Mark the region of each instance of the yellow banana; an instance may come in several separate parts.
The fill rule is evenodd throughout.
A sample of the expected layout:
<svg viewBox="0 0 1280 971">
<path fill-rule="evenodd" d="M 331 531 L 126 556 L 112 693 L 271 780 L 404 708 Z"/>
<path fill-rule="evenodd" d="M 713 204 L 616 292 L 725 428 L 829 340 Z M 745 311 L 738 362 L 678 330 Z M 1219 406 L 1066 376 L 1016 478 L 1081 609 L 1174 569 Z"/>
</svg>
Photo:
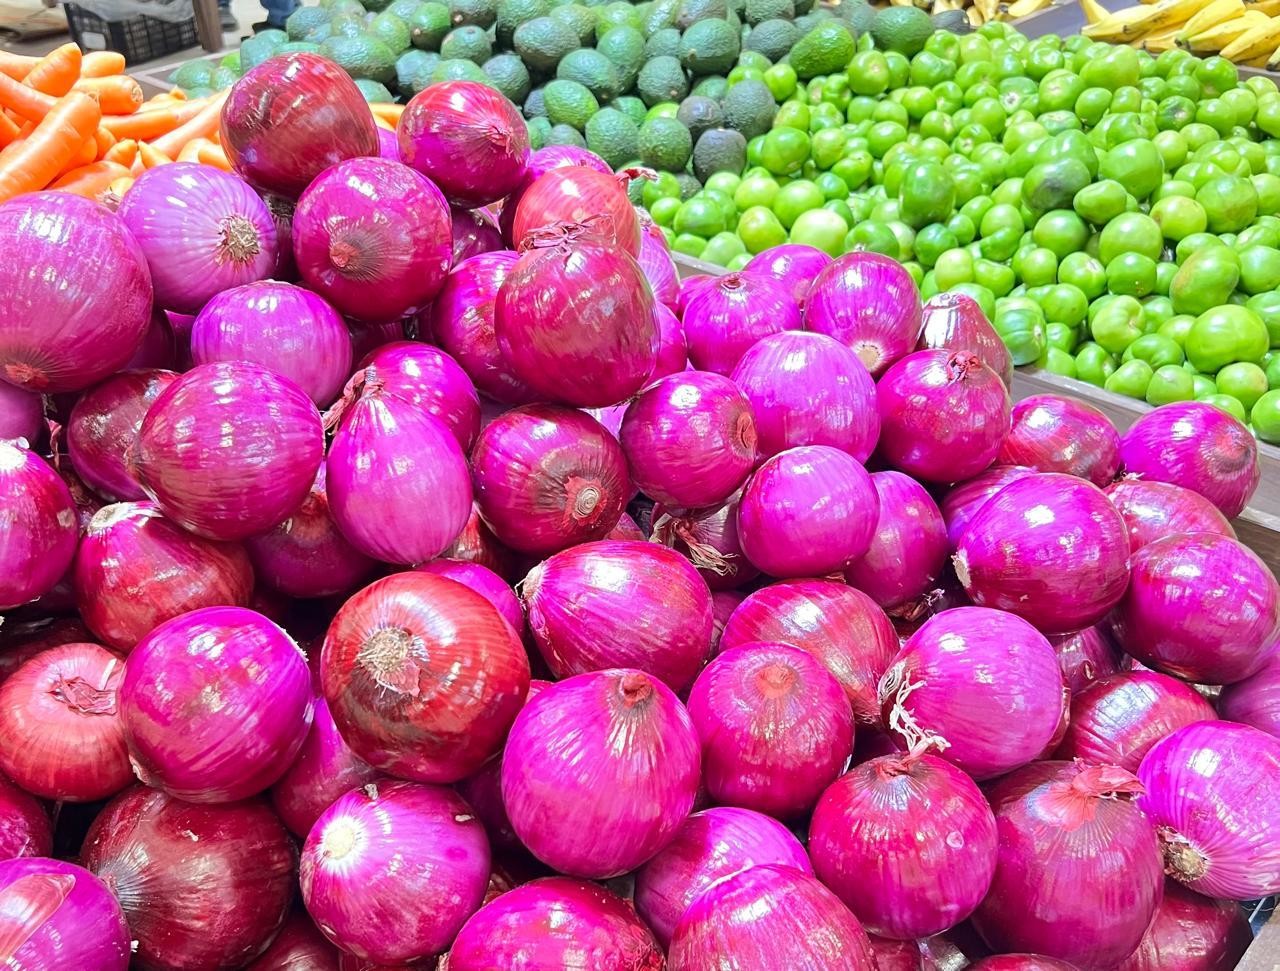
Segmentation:
<svg viewBox="0 0 1280 971">
<path fill-rule="evenodd" d="M 1178 28 L 1174 27 L 1160 32 L 1148 35 L 1138 41 L 1132 42 L 1139 48 L 1153 54 L 1158 54 L 1174 48 L 1176 35 Z"/>
<path fill-rule="evenodd" d="M 997 20 L 998 15 L 998 0 L 975 0 L 975 5 L 981 17 L 981 23 Z"/>
<path fill-rule="evenodd" d="M 1267 23 L 1252 27 L 1221 50 L 1220 55 L 1235 62 L 1245 62 L 1260 56 L 1273 54 L 1280 44 L 1280 19 L 1269 19 Z"/>
<path fill-rule="evenodd" d="M 967 8 L 966 15 L 972 27 L 981 27 L 984 23 L 982 15 L 976 5 Z"/>
<path fill-rule="evenodd" d="M 1213 0 L 1186 21 L 1181 31 L 1181 36 L 1188 38 L 1217 24 L 1234 19 L 1245 12 L 1244 0 Z"/>
<path fill-rule="evenodd" d="M 1259 12 L 1270 16 L 1274 16 L 1280 13 L 1280 0 L 1255 0 L 1255 2 L 1250 2 L 1246 0 L 1246 10 Z"/>
<path fill-rule="evenodd" d="M 1080 5 L 1085 17 L 1086 23 L 1091 25 L 1096 24 L 1110 17 L 1111 13 L 1096 0 L 1080 0 Z"/>
<path fill-rule="evenodd" d="M 1152 5 L 1139 5 L 1115 12 L 1109 19 L 1086 27 L 1082 32 L 1091 39 L 1118 42 L 1129 41 L 1182 24 L 1203 5 L 1204 0 L 1160 0 Z"/>
<path fill-rule="evenodd" d="M 1140 4 L 1110 13 L 1107 17 L 1095 23 L 1086 25 L 1082 32 L 1087 37 L 1094 40 L 1117 42 L 1126 40 L 1141 34 L 1146 28 L 1131 28 L 1130 24 L 1139 24 L 1151 16 L 1151 7 Z"/>
<path fill-rule="evenodd" d="M 1054 0 L 1015 0 L 1015 2 L 1002 6 L 1002 12 L 1008 19 L 1018 19 L 1047 8 Z"/>
<path fill-rule="evenodd" d="M 1270 18 L 1253 11 L 1248 11 L 1241 16 L 1225 22 L 1217 24 L 1188 38 L 1179 41 L 1179 45 L 1196 54 L 1212 54 L 1218 52 L 1250 30 L 1268 22 Z"/>
</svg>

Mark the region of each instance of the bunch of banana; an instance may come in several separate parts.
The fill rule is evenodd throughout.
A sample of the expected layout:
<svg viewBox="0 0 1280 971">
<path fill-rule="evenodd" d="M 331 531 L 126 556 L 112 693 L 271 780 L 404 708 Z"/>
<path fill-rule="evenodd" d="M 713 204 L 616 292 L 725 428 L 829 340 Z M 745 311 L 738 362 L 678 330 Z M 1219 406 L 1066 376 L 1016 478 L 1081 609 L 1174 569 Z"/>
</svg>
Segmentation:
<svg viewBox="0 0 1280 971">
<path fill-rule="evenodd" d="M 1082 0 L 1082 6 L 1088 23 L 1082 33 L 1091 39 L 1116 43 L 1127 43 L 1139 46 L 1144 42 L 1164 43 L 1166 39 L 1171 43 L 1177 31 L 1209 4 L 1218 0 L 1158 0 L 1154 3 L 1141 3 L 1113 12 L 1107 12 L 1094 0 Z"/>
<path fill-rule="evenodd" d="M 1176 46 L 1203 56 L 1217 54 L 1245 66 L 1280 68 L 1280 0 L 1161 0 L 1140 3 L 1112 12 L 1107 11 L 1097 0 L 1080 0 L 1088 24 L 1082 32 L 1091 39 L 1116 43 L 1125 43 L 1157 54 Z"/>
</svg>

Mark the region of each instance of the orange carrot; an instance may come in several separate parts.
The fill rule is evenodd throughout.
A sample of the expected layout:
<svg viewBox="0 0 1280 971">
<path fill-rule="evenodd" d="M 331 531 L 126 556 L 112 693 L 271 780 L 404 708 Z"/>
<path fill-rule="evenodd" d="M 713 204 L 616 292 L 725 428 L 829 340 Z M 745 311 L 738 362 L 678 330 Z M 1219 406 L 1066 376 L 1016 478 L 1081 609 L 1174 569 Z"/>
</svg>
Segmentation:
<svg viewBox="0 0 1280 971">
<path fill-rule="evenodd" d="M 0 73 L 19 81 L 24 79 L 40 60 L 40 58 L 12 53 L 5 51 L 0 51 Z"/>
<path fill-rule="evenodd" d="M 12 145 L 0 155 L 0 201 L 6 201 L 23 193 L 43 189 L 92 136 L 101 119 L 101 112 L 95 100 L 90 96 L 73 92 L 60 100 L 58 104 L 37 126 L 29 137 Z"/>
<path fill-rule="evenodd" d="M 222 105 L 229 92 L 224 91 L 212 96 L 209 102 L 192 118 L 179 127 L 152 141 L 152 146 L 170 158 L 174 158 L 185 144 L 196 137 L 208 137 L 218 129 Z"/>
<path fill-rule="evenodd" d="M 85 139 L 74 154 L 62 167 L 57 174 L 57 176 L 81 166 L 90 164 L 98 159 L 97 145 L 95 136 L 92 132 L 89 137 Z"/>
<path fill-rule="evenodd" d="M 127 115 L 137 111 L 144 99 L 141 87 L 133 78 L 121 75 L 107 77 L 83 79 L 75 83 L 73 90 L 96 94 L 99 98 L 100 108 L 105 115 Z"/>
<path fill-rule="evenodd" d="M 132 165 L 137 156 L 139 146 L 137 141 L 132 139 L 125 139 L 115 143 L 103 156 L 104 161 L 116 162 L 127 168 Z"/>
<path fill-rule="evenodd" d="M 57 48 L 46 55 L 26 76 L 24 83 L 38 91 L 57 97 L 66 95 L 80 76 L 82 57 L 79 47 L 73 43 L 67 43 Z"/>
<path fill-rule="evenodd" d="M 100 78 L 123 74 L 125 67 L 125 60 L 122 54 L 112 51 L 93 51 L 83 54 L 81 66 L 81 78 Z"/>
<path fill-rule="evenodd" d="M 0 73 L 0 105 L 12 111 L 20 118 L 37 122 L 44 118 L 57 104 L 57 99 Z"/>
<path fill-rule="evenodd" d="M 374 118 L 376 126 L 383 129 L 391 131 L 395 131 L 397 126 L 393 123 L 388 121 L 384 118 L 375 115 Z"/>
<path fill-rule="evenodd" d="M 391 103 L 376 103 L 369 106 L 376 119 L 380 118 L 388 122 L 393 127 L 397 124 L 405 106 L 403 105 Z"/>
<path fill-rule="evenodd" d="M 143 111 L 124 116 L 108 116 L 103 119 L 103 126 L 119 139 L 132 138 L 142 141 L 155 139 L 172 131 L 196 116 L 208 102 L 205 98 L 190 102 Z"/>
<path fill-rule="evenodd" d="M 103 160 L 72 169 L 55 181 L 50 188 L 69 192 L 91 198 L 99 198 L 117 178 L 128 175 L 128 169 L 118 163 Z"/>
<path fill-rule="evenodd" d="M 232 167 L 223 149 L 218 145 L 207 142 L 200 146 L 198 157 L 199 161 L 203 164 L 219 168 L 225 171 L 232 171 Z"/>
<path fill-rule="evenodd" d="M 0 114 L 0 148 L 6 147 L 18 138 L 20 134 L 20 129 L 16 123 L 9 119 L 7 115 Z"/>
<path fill-rule="evenodd" d="M 136 171 L 139 162 L 144 170 L 170 163 L 174 160 L 165 153 L 151 145 L 146 143 L 140 143 L 138 159 L 134 167 Z"/>
<path fill-rule="evenodd" d="M 195 138 L 184 145 L 174 160 L 184 162 L 191 162 L 195 163 L 199 162 L 199 149 L 202 144 L 209 144 L 208 139 L 200 138 Z"/>
<path fill-rule="evenodd" d="M 130 173 L 119 177 L 111 183 L 103 197 L 104 201 L 114 210 L 135 180 L 135 176 Z"/>
</svg>

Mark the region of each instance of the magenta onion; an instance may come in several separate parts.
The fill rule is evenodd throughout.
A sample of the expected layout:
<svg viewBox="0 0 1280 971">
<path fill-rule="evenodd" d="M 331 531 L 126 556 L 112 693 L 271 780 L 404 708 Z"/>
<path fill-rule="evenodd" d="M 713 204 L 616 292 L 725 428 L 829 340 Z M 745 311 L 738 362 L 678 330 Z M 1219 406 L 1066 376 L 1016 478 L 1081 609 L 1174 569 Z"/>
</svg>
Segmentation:
<svg viewBox="0 0 1280 971">
<path fill-rule="evenodd" d="M 1266 658 L 1260 668 L 1252 675 L 1242 681 L 1224 687 L 1218 699 L 1218 708 L 1223 718 L 1252 726 L 1280 738 L 1280 650 L 1277 646 L 1280 642 L 1274 642 L 1265 652 Z"/>
<path fill-rule="evenodd" d="M 1059 472 L 1083 478 L 1102 488 L 1114 479 L 1119 463 L 1119 436 L 1110 420 L 1101 410 L 1078 399 L 1063 395 L 1042 394 L 1028 397 L 1015 404 L 1011 413 L 1011 428 L 1000 449 L 997 459 L 1001 464 L 1029 467 L 1041 472 Z"/>
<path fill-rule="evenodd" d="M 778 821 L 755 811 L 733 807 L 716 807 L 692 814 L 683 822 L 672 841 L 635 874 L 635 908 L 653 930 L 659 942 L 666 946 L 678 921 L 695 899 L 722 880 L 754 866 L 773 864 L 791 867 L 805 873 L 813 873 L 809 859 L 799 841 Z"/>
<path fill-rule="evenodd" d="M 661 229 L 649 219 L 642 218 L 640 247 L 637 260 L 653 293 L 656 302 L 669 308 L 676 303 L 679 286 L 677 270 L 668 245 Z"/>
<path fill-rule="evenodd" d="M 696 369 L 731 375 L 744 354 L 762 338 L 788 330 L 800 330 L 802 326 L 799 306 L 785 287 L 771 277 L 761 273 L 736 272 L 712 279 L 693 293 L 683 311 L 682 318 L 689 360 Z"/>
<path fill-rule="evenodd" d="M 794 971 L 801 968 L 828 971 L 875 971 L 877 966 L 866 932 L 842 903 L 813 876 L 787 866 L 769 864 L 748 868 L 718 883 L 694 900 L 675 928 L 669 953 L 668 971 L 705 971 L 711 967 L 725 971 Z"/>
<path fill-rule="evenodd" d="M 126 370 L 163 368 L 173 367 L 177 360 L 178 349 L 176 336 L 167 313 L 156 308 L 152 313 L 150 324 L 135 354 L 125 365 Z"/>
<path fill-rule="evenodd" d="M 880 453 L 887 462 L 916 478 L 939 484 L 969 479 L 988 467 L 995 459 L 1010 426 L 1010 396 L 998 375 L 971 353 L 929 350 L 911 353 L 887 369 L 877 386 L 876 397 L 881 420 Z"/>
<path fill-rule="evenodd" d="M 124 669 L 120 658 L 95 644 L 77 643 L 54 647 L 27 661 L 0 686 L 0 770 L 24 790 L 36 796 L 57 801 L 85 802 L 108 798 L 125 788 L 133 780 L 117 698 Z"/>
<path fill-rule="evenodd" d="M 221 805 L 194 805 L 139 785 L 119 795 L 99 814 L 84 841 L 82 863 L 109 887 L 121 904 L 140 966 L 161 969 L 240 967 L 263 951 L 286 917 L 293 894 L 296 852 L 286 829 L 265 804 L 257 800 Z"/>
<path fill-rule="evenodd" d="M 1147 544 L 1176 533 L 1206 532 L 1219 534 L 1234 539 L 1236 534 L 1229 522 L 1213 503 L 1196 492 L 1178 485 L 1126 475 L 1103 489 L 1125 522 L 1129 534 L 1131 552 L 1136 552 Z"/>
<path fill-rule="evenodd" d="M 345 316 L 375 323 L 393 320 L 426 305 L 440 291 L 452 260 L 449 209 L 436 185 L 407 166 L 380 158 L 358 158 L 342 162 L 323 172 L 301 195 L 293 219 L 294 255 L 301 278 Z"/>
<path fill-rule="evenodd" d="M 1055 651 L 1068 688 L 1074 695 L 1095 682 L 1120 671 L 1120 661 L 1117 649 L 1111 640 L 1108 630 L 1108 626 L 1105 622 L 1072 634 L 1048 636 L 1048 640 Z"/>
<path fill-rule="evenodd" d="M 1099 488 L 1081 479 L 1057 472 L 1024 477 L 1006 486 L 975 514 L 958 541 L 954 561 L 957 577 L 975 604 L 1005 610 L 1029 620 L 1046 633 L 1059 634 L 1080 630 L 1101 620 L 1124 596 L 1129 577 L 1129 541 L 1123 520 Z"/>
<path fill-rule="evenodd" d="M 627 177 L 621 173 L 615 175 L 591 165 L 579 163 L 552 168 L 536 178 L 523 189 L 515 206 L 508 238 L 514 248 L 523 249 L 539 230 L 553 229 L 559 224 L 583 226 L 610 246 L 620 248 L 633 257 L 638 256 L 640 248 L 640 219 L 627 194 Z"/>
<path fill-rule="evenodd" d="M 828 445 L 844 450 L 863 463 L 872 454 L 881 429 L 874 383 L 859 358 L 847 347 L 824 335 L 795 331 L 785 331 L 762 338 L 743 355 L 732 372 L 733 381 L 743 390 L 755 417 L 759 454 L 765 459 L 793 446 Z"/>
<path fill-rule="evenodd" d="M 120 218 L 95 202 L 62 191 L 25 194 L 0 206 L 0 236 L 6 251 L 23 256 L 6 261 L 0 276 L 0 378 L 27 391 L 53 393 L 83 390 L 117 371 L 132 358 L 150 325 L 153 292 L 147 262 L 139 245 Z"/>
<path fill-rule="evenodd" d="M 835 781 L 821 796 L 809 826 L 809 850 L 817 876 L 845 902 L 869 932 L 901 940 L 933 936 L 968 918 L 986 895 L 996 868 L 996 821 L 982 793 L 966 774 L 938 757 L 919 749 L 911 754 L 882 756 L 860 764 Z"/>
<path fill-rule="evenodd" d="M 689 364 L 682 322 L 666 305 L 655 302 L 653 309 L 659 342 L 658 353 L 654 369 L 650 376 L 650 380 L 656 380 L 667 375 L 683 372 Z"/>
<path fill-rule="evenodd" d="M 487 599 L 452 579 L 413 571 L 379 579 L 352 596 L 337 613 L 326 636 L 320 662 L 322 689 L 340 733 L 355 753 L 375 767 L 395 775 L 423 782 L 452 783 L 474 772 L 501 747 L 503 737 L 524 700 L 531 672 L 519 637 Z"/>
<path fill-rule="evenodd" d="M 514 221 L 519 202 L 525 190 L 542 175 L 555 168 L 575 166 L 582 166 L 610 176 L 613 172 L 612 168 L 593 152 L 575 145 L 549 145 L 531 152 L 520 184 L 508 194 L 499 214 L 499 226 L 507 243 L 515 247 L 520 241 L 513 233 Z M 553 222 L 561 217 L 556 216 L 545 222 Z"/>
<path fill-rule="evenodd" d="M 48 856 L 52 853 L 53 826 L 48 813 L 42 804 L 29 794 L 4 777 L 0 775 L 0 861 L 23 857 L 39 857 Z"/>
<path fill-rule="evenodd" d="M 825 788 L 836 778 L 853 752 L 854 716 L 840 685 L 819 660 L 803 650 L 779 643 L 748 643 L 722 651 L 697 678 L 689 694 L 688 710 L 702 744 L 703 781 L 714 802 L 751 809 L 785 820 L 809 811 Z"/>
<path fill-rule="evenodd" d="M 390 393 L 406 399 L 442 421 L 451 430 L 463 451 L 468 453 L 480 428 L 480 405 L 476 390 L 464 370 L 450 357 L 437 348 L 415 342 L 399 341 L 384 345 L 365 357 L 360 366 L 374 369 L 384 388 Z"/>
<path fill-rule="evenodd" d="M 80 866 L 45 857 L 0 861 L 0 931 L 6 963 L 13 968 L 74 968 L 86 971 L 125 971 L 130 965 L 130 935 L 121 906 L 105 884 Z"/>
<path fill-rule="evenodd" d="M 581 407 L 600 407 L 618 404 L 645 385 L 657 362 L 658 334 L 653 309 L 653 298 L 639 266 L 631 256 L 580 226 L 560 226 L 535 232 L 528 247 L 502 283 L 496 300 L 494 326 L 500 351 L 520 379 L 546 399 Z"/>
<path fill-rule="evenodd" d="M 698 292 L 704 288 L 714 285 L 720 277 L 703 274 L 694 274 L 681 279 L 675 305 L 671 309 L 682 319 L 689 303 Z"/>
<path fill-rule="evenodd" d="M 988 795 L 995 813 L 999 840 L 996 873 L 991 889 L 972 919 L 982 937 L 997 951 L 1044 954 L 1087 968 L 1110 968 L 1136 949 L 1161 900 L 1164 879 L 1159 848 L 1152 823 L 1132 797 L 1144 788 L 1132 774 L 1112 766 L 1088 766 L 1078 762 L 1043 762 L 1024 767 L 995 785 Z"/>
<path fill-rule="evenodd" d="M 194 364 L 241 360 L 260 364 L 295 382 L 319 407 L 330 405 L 338 396 L 352 368 L 352 340 L 341 316 L 316 293 L 288 283 L 266 281 L 225 289 L 207 302 L 198 315 L 191 334 L 191 353 Z"/>
<path fill-rule="evenodd" d="M 1007 485 L 1019 479 L 1035 474 L 1035 470 L 1020 466 L 993 466 L 964 481 L 957 484 L 944 494 L 940 503 L 940 510 L 946 523 L 949 541 L 954 548 L 973 517 L 992 497 Z"/>
<path fill-rule="evenodd" d="M 803 307 L 810 289 L 821 271 L 831 264 L 832 258 L 826 253 L 807 244 L 789 243 L 773 247 L 753 256 L 743 269 L 749 272 L 763 273 L 773 278 L 785 286 L 798 306 Z"/>
<path fill-rule="evenodd" d="M 455 265 L 472 256 L 505 248 L 501 233 L 487 210 L 450 207 L 452 238 L 452 263 Z M 396 161 L 402 161 L 397 156 Z"/>
<path fill-rule="evenodd" d="M 377 324 L 348 323 L 348 328 L 353 344 L 353 360 L 362 360 L 368 355 L 387 344 L 404 340 L 406 336 L 406 323 L 410 318 Z"/>
<path fill-rule="evenodd" d="M 486 904 L 466 922 L 449 952 L 448 971 L 488 971 L 496 967 L 508 971 L 531 971 L 578 966 L 599 971 L 661 971 L 665 966 L 664 956 L 654 937 L 626 902 L 598 884 L 563 877 L 550 877 L 519 886 Z"/>
<path fill-rule="evenodd" d="M 532 635 L 544 660 L 557 678 L 610 668 L 632 667 L 658 678 L 678 694 L 686 691 L 709 656 L 712 618 L 710 591 L 693 566 L 675 551 L 654 542 L 604 541 L 582 544 L 556 554 L 534 568 L 523 581 L 522 590 Z"/>
<path fill-rule="evenodd" d="M 174 372 L 165 370 L 139 370 L 118 373 L 83 393 L 76 401 L 66 426 L 68 452 L 76 471 L 89 487 L 109 501 L 145 499 L 145 494 L 126 467 L 127 450 L 134 442 L 147 411 L 155 401 L 179 376 Z"/>
<path fill-rule="evenodd" d="M 987 957 L 967 966 L 970 971 L 1079 971 L 1075 965 L 1055 958 L 1032 954 L 1007 954 Z"/>
<path fill-rule="evenodd" d="M 282 521 L 300 505 L 310 490 L 323 454 L 323 433 L 317 408 L 297 386 L 261 366 L 241 361 L 198 366 L 180 377 L 156 399 L 140 426 L 131 466 L 143 488 L 167 517 L 186 529 L 211 539 L 236 540 L 260 533 Z"/>
<path fill-rule="evenodd" d="M 843 255 L 820 272 L 814 280 L 806 297 L 804 321 L 805 329 L 830 336 L 852 348 L 873 376 L 879 376 L 891 365 L 914 349 L 921 333 L 922 313 L 919 293 L 909 274 L 897 261 L 876 253 L 859 251 Z"/>
<path fill-rule="evenodd" d="M 880 504 L 869 474 L 853 456 L 834 447 L 818 445 L 788 449 L 767 460 L 748 479 L 738 507 L 738 538 L 749 561 L 762 571 L 778 578 L 820 576 L 839 571 L 866 553 L 874 537 Z"/>
<path fill-rule="evenodd" d="M 1206 898 L 1183 887 L 1174 880 L 1166 880 L 1163 898 L 1154 919 L 1136 950 L 1117 967 L 1116 971 L 1233 971 L 1254 939 L 1249 924 L 1240 906 L 1233 902 Z"/>
<path fill-rule="evenodd" d="M 698 738 L 688 714 L 668 687 L 637 670 L 617 669 L 578 675 L 547 687 L 526 705 L 513 724 L 502 761 L 502 792 L 511 823 L 520 840 L 541 860 L 564 874 L 591 879 L 614 877 L 642 865 L 671 840 L 693 806 L 699 780 L 700 762 Z M 562 811 L 567 804 L 574 807 L 573 814 Z"/>
<path fill-rule="evenodd" d="M 5 510 L 5 527 L 0 533 L 0 611 L 16 607 L 42 596 L 50 591 L 70 566 L 77 547 L 77 515 L 70 491 L 56 472 L 34 453 L 20 446 L 0 441 L 0 509 Z"/>
<path fill-rule="evenodd" d="M 1008 349 L 975 300 L 966 294 L 955 292 L 944 292 L 933 295 L 922 307 L 922 327 L 916 349 L 944 349 L 954 352 L 966 352 L 974 354 L 996 373 L 1008 388 L 1013 378 L 1013 361 Z"/>
<path fill-rule="evenodd" d="M 158 307 L 183 313 L 197 313 L 209 299 L 222 291 L 269 277 L 277 265 L 277 236 L 274 222 L 264 201 L 241 178 L 213 167 L 190 162 L 179 162 L 144 170 L 123 197 L 117 213 L 141 247 L 151 273 L 155 302 Z"/>
<path fill-rule="evenodd" d="M 262 792 L 286 771 L 304 742 L 312 720 L 310 676 L 305 655 L 284 631 L 255 611 L 235 607 L 211 607 L 190 612 L 156 627 L 130 654 L 120 692 L 121 715 L 135 771 L 144 781 L 188 802 L 228 802 Z"/>
<path fill-rule="evenodd" d="M 1247 428 L 1233 417 L 1212 405 L 1199 402 L 1178 402 L 1160 407 L 1138 419 L 1121 439 L 1120 456 L 1124 472 L 1191 489 L 1213 502 L 1226 517 L 1233 518 L 1242 511 L 1260 482 L 1261 475 L 1257 444 Z"/>
<path fill-rule="evenodd" d="M 377 156 L 381 158 L 399 162 L 403 160 L 400 155 L 397 133 L 394 130 L 382 127 L 379 123 L 377 127 L 378 149 Z"/>
<path fill-rule="evenodd" d="M 713 590 L 712 595 L 713 622 L 712 629 L 712 656 L 719 654 L 722 635 L 726 624 L 730 617 L 746 598 L 745 594 L 737 590 Z"/>
<path fill-rule="evenodd" d="M 719 505 L 740 488 L 756 461 L 756 430 L 749 401 L 730 378 L 710 372 L 688 371 L 663 377 L 647 388 L 627 407 L 619 438 L 627 459 L 633 483 L 653 500 L 676 508 L 695 508 Z"/>
<path fill-rule="evenodd" d="M 1176 534 L 1146 545 L 1132 557 L 1132 579 L 1110 620 L 1117 640 L 1124 650 L 1145 665 L 1188 680 L 1210 684 L 1230 684 L 1252 675 L 1265 661 L 1264 650 L 1280 621 L 1280 585 L 1258 556 L 1237 541 L 1210 533 Z"/>
<path fill-rule="evenodd" d="M 416 570 L 445 577 L 456 581 L 480 594 L 493 605 L 518 635 L 524 630 L 524 612 L 520 601 L 505 580 L 492 570 L 477 563 L 452 559 L 437 559 L 417 566 Z"/>
<path fill-rule="evenodd" d="M 713 591 L 736 587 L 756 578 L 760 573 L 743 555 L 737 532 L 737 512 L 740 495 L 736 494 L 720 505 L 673 515 L 660 506 L 654 506 L 652 518 L 652 539 L 676 550 L 690 560 Z"/>
<path fill-rule="evenodd" d="M 0 440 L 14 441 L 20 439 L 30 445 L 35 443 L 43 427 L 43 411 L 42 400 L 39 394 L 27 391 L 0 380 Z"/>
<path fill-rule="evenodd" d="M 523 566 L 519 563 L 515 554 L 500 543 L 481 519 L 478 509 L 473 502 L 472 511 L 465 526 L 451 546 L 442 554 L 442 558 L 476 563 L 487 567 L 509 583 L 515 583 L 523 574 Z"/>
<path fill-rule="evenodd" d="M 941 755 L 979 781 L 993 778 L 1036 759 L 1055 737 L 1064 709 L 1066 692 L 1054 652 L 1042 634 L 1018 616 L 980 607 L 961 607 L 942 612 L 929 619 L 907 640 L 878 684 L 878 692 L 885 724 L 901 745 L 910 749 L 932 738 L 941 744 Z"/>
<path fill-rule="evenodd" d="M 879 517 L 870 546 L 866 553 L 846 568 L 845 577 L 850 584 L 866 592 L 885 609 L 900 606 L 926 593 L 943 572 L 949 551 L 945 525 L 937 506 L 924 488 L 911 478 L 898 472 L 885 471 L 871 474 L 870 478 L 879 498 Z"/>
<path fill-rule="evenodd" d="M 303 902 L 324 935 L 348 953 L 384 964 L 413 961 L 446 950 L 467 918 L 480 907 L 489 878 L 490 851 L 483 827 L 468 805 L 451 789 L 400 781 L 387 781 L 352 790 L 329 807 L 312 828 L 302 852 L 300 878 Z"/>
<path fill-rule="evenodd" d="M 472 81 L 458 80 L 432 84 L 413 97 L 398 121 L 397 134 L 402 159 L 437 184 L 453 204 L 470 209 L 498 201 L 521 184 L 530 151 L 528 129 L 518 110 L 504 96 L 490 86 Z"/>
<path fill-rule="evenodd" d="M 246 971 L 339 971 L 339 952 L 324 937 L 315 926 L 314 922 L 303 911 L 294 911 L 268 948 L 259 958 L 247 966 Z"/>
<path fill-rule="evenodd" d="M 541 404 L 521 407 L 504 413 L 483 429 L 472 452 L 472 475 L 476 502 L 483 521 L 502 543 L 525 554 L 545 555 L 605 536 L 614 528 L 632 491 L 622 447 L 598 421 L 578 410 Z"/>
</svg>

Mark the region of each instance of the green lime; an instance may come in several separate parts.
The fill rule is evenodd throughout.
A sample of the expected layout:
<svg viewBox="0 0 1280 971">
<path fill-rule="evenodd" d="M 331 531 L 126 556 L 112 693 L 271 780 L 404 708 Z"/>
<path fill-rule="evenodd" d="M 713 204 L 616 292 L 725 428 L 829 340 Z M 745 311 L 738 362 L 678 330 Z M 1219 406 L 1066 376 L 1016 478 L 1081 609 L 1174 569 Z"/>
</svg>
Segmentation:
<svg viewBox="0 0 1280 971">
<path fill-rule="evenodd" d="M 810 210 L 801 214 L 791 226 L 790 242 L 812 246 L 825 252 L 834 257 L 842 254 L 844 241 L 849 229 L 847 221 L 833 211 L 824 208 Z"/>
<path fill-rule="evenodd" d="M 821 191 L 813 182 L 805 180 L 797 180 L 784 185 L 779 191 L 771 208 L 788 231 L 803 213 L 813 209 L 820 209 L 826 200 Z"/>
<path fill-rule="evenodd" d="M 776 215 L 764 205 L 753 205 L 744 210 L 737 223 L 737 232 L 749 252 L 756 254 L 787 241 L 787 232 Z"/>
<path fill-rule="evenodd" d="M 727 265 L 734 257 L 746 252 L 746 246 L 736 233 L 726 231 L 718 233 L 709 240 L 702 254 L 702 258 L 710 262 L 720 265 Z"/>
<path fill-rule="evenodd" d="M 724 209 L 714 200 L 699 194 L 685 201 L 675 215 L 673 227 L 677 234 L 684 235 L 690 234 L 706 239 L 726 229 Z"/>
</svg>

